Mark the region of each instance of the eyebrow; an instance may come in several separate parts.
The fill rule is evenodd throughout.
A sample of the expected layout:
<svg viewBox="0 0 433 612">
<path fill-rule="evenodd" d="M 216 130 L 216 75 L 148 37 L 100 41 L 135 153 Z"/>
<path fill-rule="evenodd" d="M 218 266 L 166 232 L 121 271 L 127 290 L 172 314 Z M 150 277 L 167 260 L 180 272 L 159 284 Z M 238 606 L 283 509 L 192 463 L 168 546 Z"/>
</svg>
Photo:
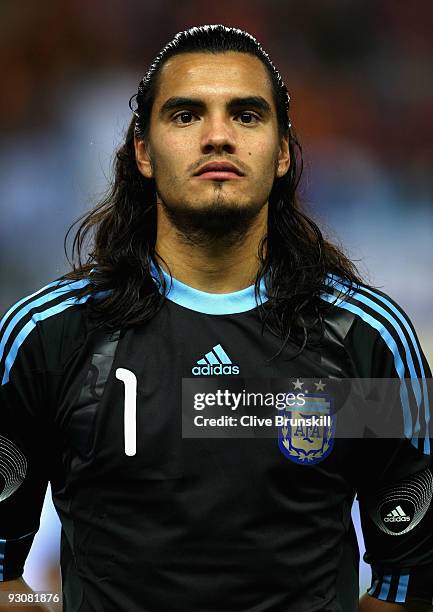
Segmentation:
<svg viewBox="0 0 433 612">
<path fill-rule="evenodd" d="M 252 108 L 260 112 L 264 115 L 271 115 L 272 111 L 271 107 L 267 101 L 261 96 L 250 96 L 246 97 L 236 97 L 229 100 L 226 106 L 228 110 L 233 112 L 238 109 L 247 107 Z M 193 109 L 202 111 L 207 107 L 204 101 L 198 98 L 182 97 L 169 97 L 161 107 L 159 113 L 161 117 L 174 110 L 187 107 Z"/>
</svg>

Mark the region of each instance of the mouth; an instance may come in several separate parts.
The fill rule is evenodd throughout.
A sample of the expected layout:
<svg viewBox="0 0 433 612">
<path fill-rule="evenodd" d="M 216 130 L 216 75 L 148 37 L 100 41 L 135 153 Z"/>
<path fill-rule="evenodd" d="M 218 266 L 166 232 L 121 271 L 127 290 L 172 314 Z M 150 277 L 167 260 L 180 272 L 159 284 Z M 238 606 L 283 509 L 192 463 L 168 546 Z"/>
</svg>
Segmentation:
<svg viewBox="0 0 433 612">
<path fill-rule="evenodd" d="M 227 162 L 211 162 L 201 167 L 194 175 L 194 177 L 205 180 L 230 180 L 242 178 L 244 175 L 235 165 Z"/>
</svg>

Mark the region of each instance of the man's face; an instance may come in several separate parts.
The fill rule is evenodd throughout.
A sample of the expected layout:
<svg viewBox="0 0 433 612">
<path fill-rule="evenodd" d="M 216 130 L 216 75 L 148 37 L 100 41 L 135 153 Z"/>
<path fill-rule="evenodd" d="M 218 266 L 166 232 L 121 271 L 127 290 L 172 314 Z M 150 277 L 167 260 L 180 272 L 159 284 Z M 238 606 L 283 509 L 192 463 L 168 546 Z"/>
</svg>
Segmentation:
<svg viewBox="0 0 433 612">
<path fill-rule="evenodd" d="M 275 177 L 285 175 L 289 162 L 287 139 L 279 139 L 277 120 L 270 79 L 262 62 L 252 55 L 234 52 L 216 54 L 200 53 L 180 54 L 169 59 L 160 71 L 156 96 L 151 113 L 149 134 L 146 142 L 136 141 L 137 165 L 144 176 L 155 179 L 158 200 L 168 217 L 183 231 L 201 229 L 211 235 L 229 231 L 230 224 L 245 228 L 266 205 Z M 233 169 L 211 166 L 206 173 L 204 166 L 212 162 L 233 164 Z"/>
</svg>

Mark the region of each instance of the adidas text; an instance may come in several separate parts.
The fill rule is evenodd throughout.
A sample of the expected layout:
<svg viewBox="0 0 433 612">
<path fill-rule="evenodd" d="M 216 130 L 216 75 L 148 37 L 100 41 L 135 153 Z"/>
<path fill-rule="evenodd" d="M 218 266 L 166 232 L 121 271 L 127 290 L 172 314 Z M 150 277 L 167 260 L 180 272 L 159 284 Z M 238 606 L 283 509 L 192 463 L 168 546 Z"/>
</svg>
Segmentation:
<svg viewBox="0 0 433 612">
<path fill-rule="evenodd" d="M 192 373 L 195 375 L 220 375 L 239 374 L 239 366 L 235 365 L 213 364 L 208 364 L 201 366 L 197 365 L 192 367 Z"/>
</svg>

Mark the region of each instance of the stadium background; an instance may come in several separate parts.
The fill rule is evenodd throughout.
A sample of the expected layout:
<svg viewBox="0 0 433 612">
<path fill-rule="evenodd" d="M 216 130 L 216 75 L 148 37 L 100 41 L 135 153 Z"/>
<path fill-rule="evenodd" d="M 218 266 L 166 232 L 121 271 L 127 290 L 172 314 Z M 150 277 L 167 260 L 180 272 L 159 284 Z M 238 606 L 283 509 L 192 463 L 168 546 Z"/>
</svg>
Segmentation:
<svg viewBox="0 0 433 612">
<path fill-rule="evenodd" d="M 70 0 L 23 3 L 3 0 L 0 21 L 2 66 L 0 169 L 0 311 L 67 270 L 62 241 L 67 227 L 102 195 L 109 179 L 112 155 L 130 118 L 128 102 L 153 55 L 179 30 L 204 23 L 222 23 L 247 29 L 261 41 L 282 74 L 292 97 L 292 120 L 304 150 L 305 167 L 301 193 L 309 209 L 329 236 L 341 242 L 374 284 L 380 286 L 401 304 L 413 321 L 430 364 L 433 356 L 432 304 L 433 226 L 431 167 L 433 126 L 431 115 L 432 40 L 429 16 L 431 2 L 325 0 L 221 0 L 217 3 L 133 0 Z M 54 588 L 58 581 L 58 548 L 59 526 L 50 502 L 46 502 L 39 530 L 24 575 L 34 589 Z M 369 585 L 369 567 L 361 564 L 361 592 Z M 356 502 L 353 512 L 363 552 Z"/>
</svg>

